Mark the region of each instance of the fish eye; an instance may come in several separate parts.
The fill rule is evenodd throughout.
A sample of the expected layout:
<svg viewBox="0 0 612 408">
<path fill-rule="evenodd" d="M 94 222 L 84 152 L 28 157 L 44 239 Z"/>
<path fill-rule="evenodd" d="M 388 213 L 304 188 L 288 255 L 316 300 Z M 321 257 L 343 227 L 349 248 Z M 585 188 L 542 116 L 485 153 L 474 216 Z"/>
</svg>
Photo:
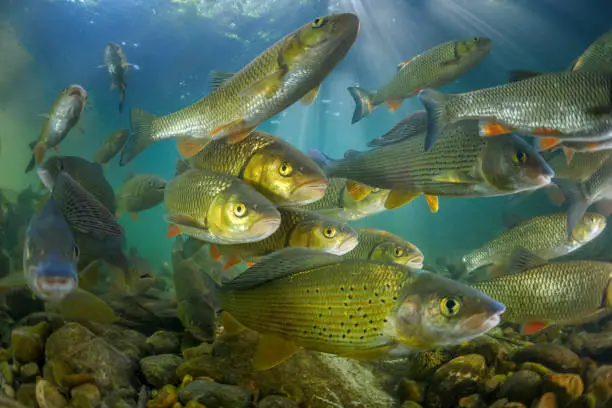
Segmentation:
<svg viewBox="0 0 612 408">
<path fill-rule="evenodd" d="M 336 234 L 336 230 L 334 227 L 330 226 L 329 226 L 324 229 L 324 236 L 327 238 L 333 238 Z"/>
<path fill-rule="evenodd" d="M 528 157 L 527 153 L 526 153 L 521 150 L 518 150 L 513 153 L 512 160 L 515 164 L 525 164 L 527 161 Z"/>
<path fill-rule="evenodd" d="M 475 37 L 471 40 L 476 43 L 477 42 L 479 41 L 479 38 L 477 37 Z"/>
<path fill-rule="evenodd" d="M 79 257 L 80 251 L 78 246 L 76 244 L 73 249 L 73 255 L 76 260 Z"/>
<path fill-rule="evenodd" d="M 443 316 L 447 317 L 451 317 L 456 316 L 461 308 L 462 304 L 461 299 L 457 297 L 444 297 L 440 303 L 440 311 Z"/>
<path fill-rule="evenodd" d="M 395 257 L 401 257 L 404 253 L 404 252 L 403 248 L 397 247 L 395 247 L 393 251 L 394 258 Z"/>
<path fill-rule="evenodd" d="M 311 26 L 316 29 L 322 27 L 327 22 L 327 18 L 322 17 L 318 17 L 320 18 L 316 18 L 312 23 Z"/>
<path fill-rule="evenodd" d="M 279 170 L 279 174 L 284 177 L 287 177 L 291 175 L 293 171 L 293 169 L 292 165 L 288 162 L 284 162 L 280 165 Z"/>
<path fill-rule="evenodd" d="M 247 211 L 246 205 L 244 203 L 240 202 L 239 202 L 235 204 L 233 210 L 234 214 L 238 217 L 243 217 L 246 215 Z"/>
</svg>

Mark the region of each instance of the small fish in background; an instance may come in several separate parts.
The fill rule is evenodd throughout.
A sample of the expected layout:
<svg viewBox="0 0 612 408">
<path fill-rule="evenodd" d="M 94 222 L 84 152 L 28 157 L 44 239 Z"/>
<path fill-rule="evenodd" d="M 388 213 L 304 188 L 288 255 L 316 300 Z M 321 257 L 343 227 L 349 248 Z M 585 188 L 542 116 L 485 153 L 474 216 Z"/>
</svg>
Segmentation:
<svg viewBox="0 0 612 408">
<path fill-rule="evenodd" d="M 330 218 L 318 213 L 297 208 L 279 207 L 278 210 L 281 216 L 281 223 L 277 230 L 267 238 L 256 242 L 232 245 L 211 245 L 211 255 L 214 260 L 219 260 L 222 255 L 229 256 L 224 267 L 224 271 L 244 261 L 249 265 L 257 262 L 264 256 L 287 247 L 302 247 L 319 250 L 338 255 L 343 255 L 353 250 L 358 244 L 358 236 L 356 231 L 343 221 Z"/>
<path fill-rule="evenodd" d="M 108 136 L 108 137 L 96 152 L 94 155 L 93 162 L 103 164 L 108 166 L 108 162 L 114 158 L 121 150 L 123 146 L 129 137 L 130 134 L 128 129 L 119 129 Z"/>
<path fill-rule="evenodd" d="M 170 224 L 167 237 L 185 234 L 213 243 L 230 244 L 253 242 L 264 239 L 276 231 L 281 223 L 280 214 L 273 203 L 252 187 L 236 177 L 216 173 L 204 170 L 190 169 L 167 183 L 164 196 L 164 202 L 167 214 L 165 218 Z"/>
<path fill-rule="evenodd" d="M 463 256 L 462 261 L 466 273 L 470 273 L 478 268 L 488 265 L 490 277 L 499 276 L 507 270 L 511 255 L 519 248 L 525 249 L 545 260 L 549 260 L 566 255 L 584 246 L 600 235 L 606 227 L 606 218 L 599 213 L 586 213 L 575 227 L 572 234 L 568 234 L 568 216 L 564 213 L 553 213 L 524 220 L 520 219 L 510 221 L 509 229 L 500 234 L 480 247 Z"/>
<path fill-rule="evenodd" d="M 77 125 L 87 101 L 87 93 L 84 88 L 78 85 L 70 85 L 62 90 L 54 102 L 48 115 L 45 115 L 46 121 L 37 140 L 30 143 L 30 147 L 32 151 L 32 157 L 24 172 L 29 172 L 34 169 L 34 166 L 42 163 L 46 149 L 55 148 L 57 152 L 59 145 L 66 137 L 73 127 Z"/>
<path fill-rule="evenodd" d="M 138 212 L 152 208 L 158 205 L 163 201 L 166 182 L 163 178 L 153 174 L 132 174 L 127 176 L 122 185 L 116 193 L 117 205 L 117 217 L 126 212 L 130 214 L 131 217 L 135 222 L 138 218 Z"/>
<path fill-rule="evenodd" d="M 352 358 L 372 360 L 401 356 L 417 350 L 422 351 L 461 343 L 485 333 L 497 325 L 505 309 L 503 305 L 474 289 L 428 272 L 414 270 L 401 265 L 362 260 L 346 260 L 339 256 L 305 248 L 287 248 L 269 255 L 259 263 L 219 288 L 216 298 L 221 309 L 224 329 L 229 334 L 248 328 L 260 333 L 252 363 L 255 370 L 266 370 L 279 364 L 302 348 Z"/>
<path fill-rule="evenodd" d="M 228 144 L 222 139 L 212 141 L 200 152 L 188 160 L 193 168 L 212 171 L 234 176 L 244 180 L 255 188 L 261 193 L 275 203 L 284 205 L 305 204 L 319 200 L 324 194 L 328 183 L 325 175 L 315 162 L 304 153 L 287 142 L 275 136 L 263 132 L 255 131 L 239 142 L 234 144 Z"/>
<path fill-rule="evenodd" d="M 344 255 L 344 259 L 367 259 L 380 262 L 395 263 L 417 269 L 422 269 L 424 260 L 422 252 L 413 244 L 394 234 L 381 230 L 366 228 L 356 228 L 358 236 L 358 243 L 355 248 Z"/>
<path fill-rule="evenodd" d="M 533 334 L 551 325 L 574 325 L 583 323 L 606 315 L 612 306 L 612 263 L 585 260 L 567 261 L 549 263 L 524 249 L 518 249 L 512 254 L 506 274 L 491 280 L 481 281 L 471 286 L 507 305 L 506 310 L 502 317 L 503 321 L 522 324 L 522 334 Z"/>
<path fill-rule="evenodd" d="M 125 165 L 151 144 L 166 139 L 177 138 L 177 147 L 183 157 L 191 157 L 200 151 L 210 140 L 227 137 L 231 144 L 243 139 L 261 123 L 277 114 L 301 99 L 305 103 L 310 104 L 317 96 L 321 83 L 346 54 L 356 39 L 359 27 L 359 20 L 355 14 L 345 13 L 317 18 L 281 39 L 258 56 L 236 74 L 213 71 L 210 80 L 212 92 L 192 105 L 165 116 L 157 117 L 140 109 L 132 109 L 131 116 L 132 137 L 128 141 L 122 152 L 120 164 Z"/>
<path fill-rule="evenodd" d="M 437 88 L 451 82 L 475 66 L 490 53 L 492 46 L 490 39 L 481 37 L 447 42 L 436 46 L 398 65 L 396 75 L 386 84 L 376 92 L 371 92 L 358 87 L 349 87 L 348 90 L 354 100 L 356 105 L 352 120 L 353 125 L 367 115 L 379 105 L 384 103 L 392 112 L 396 111 L 404 100 L 416 95 L 424 88 Z"/>
<path fill-rule="evenodd" d="M 119 44 L 113 43 L 108 43 L 104 49 L 104 65 L 100 66 L 107 69 L 111 79 L 111 84 L 110 88 L 112 89 L 116 87 L 119 89 L 120 97 L 120 101 L 118 107 L 120 114 L 123 110 L 123 107 L 126 95 L 127 82 L 126 81 L 126 75 L 130 66 L 131 66 L 138 70 L 141 69 L 136 65 L 128 63 L 124 52 Z"/>
<path fill-rule="evenodd" d="M 593 152 L 579 152 L 574 154 L 572 160 L 568 163 L 564 155 L 556 152 L 543 156 L 554 171 L 555 175 L 555 179 L 560 179 L 578 181 L 583 181 L 587 179 L 607 160 L 612 157 L 612 150 L 604 150 Z"/>
</svg>

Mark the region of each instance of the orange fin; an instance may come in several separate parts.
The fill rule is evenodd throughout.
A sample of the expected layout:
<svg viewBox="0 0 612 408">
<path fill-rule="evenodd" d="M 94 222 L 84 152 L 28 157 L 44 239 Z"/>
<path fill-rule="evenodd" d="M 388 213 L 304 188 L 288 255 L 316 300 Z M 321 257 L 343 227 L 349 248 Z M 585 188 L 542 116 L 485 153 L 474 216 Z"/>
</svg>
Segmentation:
<svg viewBox="0 0 612 408">
<path fill-rule="evenodd" d="M 555 129 L 549 128 L 535 128 L 533 132 L 534 134 L 543 135 L 557 135 L 561 134 L 561 132 Z"/>
<path fill-rule="evenodd" d="M 511 133 L 513 130 L 501 124 L 494 121 L 488 120 L 481 120 L 479 124 L 479 128 L 480 135 L 485 137 L 496 136 L 504 134 Z"/>
<path fill-rule="evenodd" d="M 217 246 L 213 244 L 211 244 L 210 247 L 210 253 L 211 257 L 214 261 L 218 261 L 222 256 L 222 255 Z"/>
<path fill-rule="evenodd" d="M 568 165 L 572 163 L 571 162 L 573 158 L 576 151 L 575 149 L 565 146 L 563 146 L 561 147 L 566 157 L 566 161 Z"/>
<path fill-rule="evenodd" d="M 242 262 L 242 259 L 236 256 L 232 255 L 233 256 L 230 256 L 225 265 L 223 269 L 226 271 Z"/>
<path fill-rule="evenodd" d="M 132 219 L 132 220 L 137 221 L 139 216 L 138 213 L 133 212 L 129 212 L 129 214 Z"/>
<path fill-rule="evenodd" d="M 372 187 L 351 180 L 347 180 L 346 184 L 347 192 L 351 198 L 352 198 L 356 201 L 360 201 L 364 199 L 372 191 Z"/>
<path fill-rule="evenodd" d="M 564 203 L 566 199 L 561 189 L 555 185 L 550 185 L 546 190 L 546 192 L 549 198 L 552 202 L 558 206 L 560 206 Z"/>
<path fill-rule="evenodd" d="M 187 137 L 182 137 L 177 139 L 177 148 L 181 156 L 185 158 L 189 158 L 195 155 L 201 151 L 205 147 L 208 142 L 204 140 L 191 138 Z"/>
<path fill-rule="evenodd" d="M 209 137 L 214 138 L 221 138 L 227 136 L 234 136 L 233 139 L 238 139 L 237 141 L 242 140 L 252 132 L 254 128 L 250 126 L 248 126 L 244 120 L 240 118 L 228 123 L 221 125 L 214 129 L 209 133 Z M 236 141 L 232 142 L 236 144 Z"/>
<path fill-rule="evenodd" d="M 392 190 L 387 197 L 385 204 L 385 209 L 393 209 L 398 208 L 408 203 L 421 194 L 420 192 L 413 192 L 401 190 Z"/>
<path fill-rule="evenodd" d="M 39 143 L 37 143 L 33 150 L 34 150 L 34 152 L 35 160 L 36 164 L 41 164 L 44 158 L 45 150 L 45 148 L 43 144 Z"/>
<path fill-rule="evenodd" d="M 384 102 L 384 103 L 391 112 L 395 112 L 400 106 L 402 104 L 403 100 L 388 100 Z"/>
<path fill-rule="evenodd" d="M 255 128 L 251 128 L 242 132 L 236 133 L 229 135 L 226 139 L 228 144 L 235 144 L 240 142 L 246 138 L 249 134 L 251 134 L 254 129 Z"/>
<path fill-rule="evenodd" d="M 437 213 L 439 209 L 439 203 L 438 198 L 437 196 L 425 194 L 425 198 L 429 207 L 431 212 L 433 213 Z"/>
<path fill-rule="evenodd" d="M 249 268 L 257 264 L 255 262 L 251 262 L 245 261 L 245 263 L 247 266 Z"/>
<path fill-rule="evenodd" d="M 523 325 L 521 328 L 521 334 L 525 335 L 529 335 L 534 334 L 546 328 L 548 324 L 544 322 L 533 321 Z"/>
<path fill-rule="evenodd" d="M 558 145 L 561 141 L 560 139 L 553 137 L 542 137 L 536 139 L 536 143 L 537 147 L 540 151 L 547 150 L 548 150 Z"/>
<path fill-rule="evenodd" d="M 168 231 L 166 236 L 167 238 L 171 238 L 177 236 L 181 234 L 181 232 L 178 226 L 174 225 L 170 225 L 168 228 Z"/>
</svg>

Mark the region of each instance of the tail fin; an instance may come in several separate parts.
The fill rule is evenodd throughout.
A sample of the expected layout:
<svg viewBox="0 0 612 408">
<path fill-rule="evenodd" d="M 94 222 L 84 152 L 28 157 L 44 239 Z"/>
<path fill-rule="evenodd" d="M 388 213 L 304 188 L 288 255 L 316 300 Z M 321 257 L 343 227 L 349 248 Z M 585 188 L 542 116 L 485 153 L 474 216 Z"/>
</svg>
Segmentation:
<svg viewBox="0 0 612 408">
<path fill-rule="evenodd" d="M 428 116 L 427 125 L 427 133 L 425 141 L 425 151 L 428 151 L 433 145 L 438 135 L 448 123 L 445 117 L 445 105 L 448 99 L 448 96 L 429 88 L 426 88 L 419 92 L 418 98 L 425 108 Z"/>
<path fill-rule="evenodd" d="M 25 173 L 27 173 L 34 169 L 36 163 L 36 159 L 34 153 L 32 153 L 31 159 L 27 166 L 25 170 Z M 38 142 L 39 141 L 35 140 L 29 143 L 29 145 L 30 149 L 33 151 Z"/>
<path fill-rule="evenodd" d="M 126 143 L 121 153 L 120 166 L 126 165 L 142 151 L 154 142 L 152 138 L 151 129 L 153 122 L 157 117 L 138 108 L 132 109 L 130 118 L 132 134 Z"/>
<path fill-rule="evenodd" d="M 372 101 L 372 97 L 375 93 L 356 87 L 348 87 L 347 89 L 353 98 L 356 105 L 354 113 L 352 119 L 352 124 L 356 123 L 371 112 L 376 107 Z"/>
<path fill-rule="evenodd" d="M 119 87 L 120 101 L 118 107 L 119 112 L 122 113 L 125 99 L 126 91 L 126 86 L 125 84 L 121 84 Z"/>
</svg>

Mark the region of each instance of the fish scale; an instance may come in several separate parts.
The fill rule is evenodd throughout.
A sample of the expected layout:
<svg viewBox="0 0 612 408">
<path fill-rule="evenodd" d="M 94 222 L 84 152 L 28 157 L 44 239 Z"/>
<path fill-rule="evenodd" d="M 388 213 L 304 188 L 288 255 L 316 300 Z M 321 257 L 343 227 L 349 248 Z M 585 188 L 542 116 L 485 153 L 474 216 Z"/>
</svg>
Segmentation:
<svg viewBox="0 0 612 408">
<path fill-rule="evenodd" d="M 248 327 L 259 332 L 270 332 L 295 339 L 297 344 L 310 349 L 338 354 L 346 354 L 389 344 L 390 340 L 386 335 L 387 317 L 395 304 L 400 289 L 407 282 L 405 270 L 382 264 L 372 264 L 361 268 L 355 263 L 352 268 L 340 272 L 335 266 L 327 266 L 313 269 L 305 273 L 298 273 L 269 283 L 248 291 L 221 291 L 220 296 L 222 308 Z"/>
<path fill-rule="evenodd" d="M 612 156 L 612 152 L 608 150 L 602 150 L 604 151 L 586 152 L 579 152 L 574 154 L 570 163 L 568 163 L 566 157 L 558 154 L 548 161 L 549 164 L 553 169 L 555 173 L 555 178 L 561 179 L 578 180 L 583 181 L 593 174 L 601 165 L 605 161 Z"/>
<path fill-rule="evenodd" d="M 506 305 L 507 309 L 503 316 L 504 320 L 516 323 L 523 323 L 531 321 L 541 321 L 551 323 L 572 323 L 593 314 L 603 307 L 609 306 L 612 299 L 612 293 L 610 289 L 610 281 L 612 277 L 612 264 L 603 262 L 591 261 L 569 261 L 544 264 L 513 275 L 505 275 L 489 281 L 478 282 L 472 286 Z"/>
</svg>

